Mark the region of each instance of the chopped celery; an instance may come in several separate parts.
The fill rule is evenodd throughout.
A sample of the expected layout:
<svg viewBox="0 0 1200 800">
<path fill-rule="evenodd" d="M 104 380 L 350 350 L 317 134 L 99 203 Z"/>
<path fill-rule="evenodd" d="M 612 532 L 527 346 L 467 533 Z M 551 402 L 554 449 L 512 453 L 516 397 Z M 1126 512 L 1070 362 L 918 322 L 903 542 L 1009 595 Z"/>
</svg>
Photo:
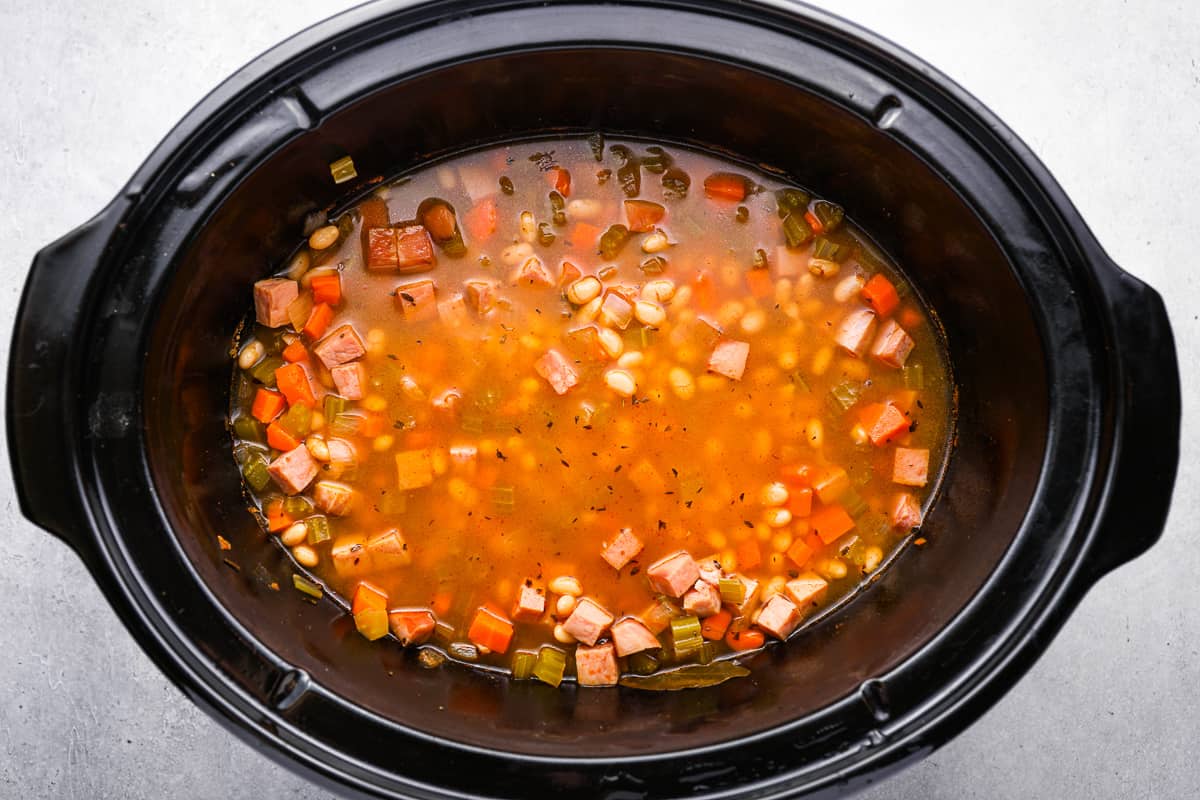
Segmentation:
<svg viewBox="0 0 1200 800">
<path fill-rule="evenodd" d="M 659 667 L 661 662 L 657 657 L 647 651 L 643 651 L 629 655 L 628 666 L 631 672 L 640 675 L 648 675 L 654 673 Z"/>
<path fill-rule="evenodd" d="M 455 258 L 465 255 L 467 251 L 467 247 L 460 231 L 456 228 L 454 234 L 440 245 L 443 251 L 448 255 Z"/>
<path fill-rule="evenodd" d="M 617 223 L 610 226 L 600 238 L 599 243 L 599 249 L 601 256 L 605 259 L 614 259 L 630 238 L 630 232 L 625 225 Z"/>
<path fill-rule="evenodd" d="M 676 167 L 671 167 L 665 172 L 661 180 L 664 198 L 668 200 L 681 200 L 686 198 L 690 185 L 690 177 L 682 170 Z"/>
<path fill-rule="evenodd" d="M 555 226 L 564 226 L 567 222 L 567 218 L 565 212 L 566 202 L 564 197 L 557 191 L 550 191 L 549 197 L 552 213 L 552 221 Z"/>
<path fill-rule="evenodd" d="M 323 595 L 323 587 L 313 582 L 298 574 L 293 573 L 293 584 L 296 589 L 305 594 L 315 599 L 320 599 Z"/>
<path fill-rule="evenodd" d="M 430 647 L 425 647 L 420 650 L 418 654 L 418 661 L 421 666 L 426 669 L 434 669 L 442 666 L 446 659 L 445 655 L 437 649 Z"/>
<path fill-rule="evenodd" d="M 805 219 L 797 213 L 793 213 L 784 218 L 782 225 L 788 248 L 797 248 L 804 245 L 813 238 L 813 231 Z"/>
<path fill-rule="evenodd" d="M 727 603 L 736 606 L 740 606 L 745 600 L 746 586 L 739 578 L 721 578 L 719 582 L 719 589 L 721 597 L 723 603 Z"/>
<path fill-rule="evenodd" d="M 650 146 L 646 148 L 648 154 L 642 157 L 642 166 L 649 172 L 656 174 L 663 174 L 673 163 L 673 159 L 663 148 L 656 146 Z"/>
<path fill-rule="evenodd" d="M 838 409 L 844 412 L 857 403 L 862 391 L 862 385 L 857 383 L 847 381 L 834 386 L 830 391 L 830 396 L 832 401 Z"/>
<path fill-rule="evenodd" d="M 670 624 L 673 648 L 675 655 L 682 658 L 694 653 L 702 647 L 704 641 L 702 636 L 700 621 L 696 616 L 683 616 L 671 620 Z"/>
<path fill-rule="evenodd" d="M 604 136 L 599 133 L 595 133 L 588 136 L 586 140 L 596 161 L 600 163 L 603 159 L 604 145 Z"/>
<path fill-rule="evenodd" d="M 819 236 L 814 239 L 812 257 L 814 258 L 836 262 L 840 262 L 847 254 L 847 248 L 823 236 Z"/>
<path fill-rule="evenodd" d="M 821 200 L 816 202 L 813 207 L 812 213 L 820 222 L 825 231 L 831 231 L 835 229 L 840 225 L 844 218 L 844 212 L 842 208 L 828 201 Z"/>
<path fill-rule="evenodd" d="M 640 194 L 641 178 L 641 162 L 625 145 L 612 145 L 610 150 L 621 162 L 616 171 L 617 181 L 626 197 L 636 197 Z"/>
<path fill-rule="evenodd" d="M 512 180 L 507 176 L 500 176 L 498 183 L 503 194 L 508 195 L 514 194 L 515 189 Z"/>
<path fill-rule="evenodd" d="M 790 374 L 790 380 L 806 392 L 811 392 L 811 387 L 803 375 L 803 374 L 798 371 Z"/>
<path fill-rule="evenodd" d="M 275 371 L 285 365 L 283 359 L 274 356 L 270 356 L 263 359 L 256 364 L 249 372 L 252 378 L 268 387 L 272 388 L 276 387 Z"/>
<path fill-rule="evenodd" d="M 655 331 L 653 329 L 642 326 L 635 327 L 631 326 L 623 332 L 623 339 L 628 348 L 635 349 L 644 350 L 648 348 L 653 344 Z"/>
<path fill-rule="evenodd" d="M 537 659 L 537 653 L 532 651 L 524 650 L 518 650 L 514 652 L 511 664 L 511 674 L 514 679 L 523 680 L 531 678 Z"/>
<path fill-rule="evenodd" d="M 656 255 L 648 258 L 641 262 L 640 267 L 643 273 L 650 274 L 660 274 L 665 271 L 667 264 L 666 259 L 661 256 Z"/>
<path fill-rule="evenodd" d="M 242 468 L 242 473 L 248 485 L 255 491 L 262 491 L 270 483 L 270 476 L 266 457 L 260 453 L 256 453 L 248 457 Z"/>
<path fill-rule="evenodd" d="M 743 205 L 739 205 L 735 212 L 735 222 L 745 224 L 749 219 L 749 209 Z"/>
<path fill-rule="evenodd" d="M 538 226 L 537 231 L 537 238 L 539 243 L 543 246 L 550 246 L 555 240 L 556 236 L 549 224 L 545 222 L 541 222 Z"/>
<path fill-rule="evenodd" d="M 461 418 L 460 425 L 463 431 L 471 433 L 482 434 L 485 429 L 484 418 L 481 414 L 464 413 Z"/>
<path fill-rule="evenodd" d="M 498 512 L 506 514 L 512 513 L 515 509 L 515 491 L 513 486 L 498 486 L 493 488 L 493 504 Z"/>
<path fill-rule="evenodd" d="M 765 269 L 769 268 L 769 263 L 767 251 L 760 248 L 755 250 L 755 251 L 752 263 L 752 269 Z"/>
<path fill-rule="evenodd" d="M 897 279 L 894 283 L 894 287 L 899 298 L 904 299 L 910 294 L 911 289 L 907 283 Z"/>
<path fill-rule="evenodd" d="M 453 642 L 447 647 L 447 651 L 450 656 L 459 660 L 473 662 L 478 660 L 479 654 L 478 648 L 473 644 L 466 642 Z"/>
<path fill-rule="evenodd" d="M 905 388 L 912 390 L 920 390 L 924 389 L 924 381 L 923 366 L 920 364 L 912 364 L 903 368 L 903 377 Z"/>
<path fill-rule="evenodd" d="M 308 545 L 316 545 L 328 541 L 331 537 L 330 525 L 327 517 L 320 515 L 315 515 L 307 518 L 305 521 L 308 533 L 307 538 Z"/>
<path fill-rule="evenodd" d="M 844 507 L 847 513 L 852 517 L 856 518 L 862 515 L 868 508 L 867 504 L 858 492 L 853 488 L 849 488 L 844 491 L 839 500 Z"/>
<path fill-rule="evenodd" d="M 337 395 L 330 394 L 325 396 L 323 403 L 324 415 L 326 419 L 331 421 L 346 410 L 347 404 L 347 400 Z"/>
<path fill-rule="evenodd" d="M 566 654 L 557 648 L 549 646 L 542 646 L 538 652 L 532 672 L 534 677 L 554 687 L 558 687 L 562 681 L 566 666 Z"/>
<path fill-rule="evenodd" d="M 258 455 L 264 457 L 268 456 L 268 448 L 263 444 L 243 441 L 235 444 L 233 451 L 235 459 L 240 466 L 244 466 L 253 456 Z"/>
<path fill-rule="evenodd" d="M 242 440 L 260 443 L 265 442 L 265 430 L 263 424 L 248 414 L 243 414 L 236 419 L 233 424 L 234 432 L 237 437 Z"/>
<path fill-rule="evenodd" d="M 438 621 L 435 626 L 432 636 L 435 642 L 444 647 L 448 647 L 451 643 L 455 641 L 456 633 L 456 629 L 451 625 L 443 621 Z"/>
<path fill-rule="evenodd" d="M 373 641 L 385 636 L 388 632 L 388 616 L 385 608 L 370 607 L 361 610 L 353 616 L 357 630 L 367 639 Z"/>
<path fill-rule="evenodd" d="M 812 196 L 802 190 L 794 188 L 784 188 L 777 190 L 775 194 L 780 217 L 785 217 L 797 211 L 802 216 Z"/>
<path fill-rule="evenodd" d="M 358 176 L 353 160 L 350 156 L 344 156 L 332 162 L 329 165 L 331 174 L 335 184 L 340 184 L 351 180 Z"/>
<path fill-rule="evenodd" d="M 302 495 L 295 495 L 284 498 L 283 505 L 283 509 L 286 514 L 294 519 L 302 518 L 311 514 L 313 510 L 313 506 L 312 502 Z"/>
<path fill-rule="evenodd" d="M 281 428 L 296 438 L 302 438 L 308 435 L 311 429 L 312 409 L 303 403 L 298 403 L 289 407 L 287 411 L 279 418 L 277 422 Z"/>
<path fill-rule="evenodd" d="M 340 436 L 352 435 L 358 432 L 362 419 L 359 415 L 347 413 L 342 413 L 335 416 L 329 423 L 330 431 L 334 434 Z"/>
<path fill-rule="evenodd" d="M 716 642 L 705 640 L 697 652 L 697 661 L 701 664 L 709 664 L 715 659 L 718 653 Z"/>
</svg>

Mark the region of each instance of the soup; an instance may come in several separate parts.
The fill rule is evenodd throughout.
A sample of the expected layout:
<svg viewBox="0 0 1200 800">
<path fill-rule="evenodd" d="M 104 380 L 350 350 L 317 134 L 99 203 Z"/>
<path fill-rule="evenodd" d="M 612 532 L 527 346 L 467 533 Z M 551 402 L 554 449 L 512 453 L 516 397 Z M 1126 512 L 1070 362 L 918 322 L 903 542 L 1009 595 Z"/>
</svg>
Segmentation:
<svg viewBox="0 0 1200 800">
<path fill-rule="evenodd" d="M 818 610 L 846 597 L 917 531 L 948 449 L 953 397 L 942 348 L 930 316 L 899 273 L 837 207 L 779 179 L 687 149 L 606 140 L 598 136 L 498 146 L 425 168 L 382 187 L 336 219 L 319 225 L 283 271 L 254 285 L 255 322 L 239 346 L 232 398 L 233 449 L 260 520 L 302 566 L 294 587 L 316 596 L 329 589 L 348 599 L 358 633 L 416 648 L 429 667 L 451 659 L 543 681 L 672 688 L 710 683 L 743 673 L 729 657 L 788 637 Z"/>
</svg>

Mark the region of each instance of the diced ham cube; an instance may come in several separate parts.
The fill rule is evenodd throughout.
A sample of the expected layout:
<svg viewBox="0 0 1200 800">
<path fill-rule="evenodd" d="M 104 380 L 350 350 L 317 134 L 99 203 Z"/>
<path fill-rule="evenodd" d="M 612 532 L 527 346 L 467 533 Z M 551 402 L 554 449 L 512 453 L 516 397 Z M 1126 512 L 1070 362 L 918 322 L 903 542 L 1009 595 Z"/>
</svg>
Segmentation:
<svg viewBox="0 0 1200 800">
<path fill-rule="evenodd" d="M 357 452 L 353 444 L 347 440 L 336 438 L 330 438 L 325 441 L 330 455 L 329 464 L 334 467 L 344 470 L 358 464 Z"/>
<path fill-rule="evenodd" d="M 684 612 L 703 618 L 716 614 L 721 609 L 721 597 L 717 587 L 710 583 L 698 579 L 692 589 L 686 592 L 683 598 Z"/>
<path fill-rule="evenodd" d="M 865 309 L 858 309 L 847 314 L 840 323 L 835 335 L 835 343 L 848 353 L 856 357 L 862 357 L 871 341 L 876 325 L 876 317 L 873 311 Z"/>
<path fill-rule="evenodd" d="M 918 487 L 925 486 L 927 481 L 929 453 L 928 449 L 897 447 L 894 455 L 893 476 L 893 481 L 899 484 Z"/>
<path fill-rule="evenodd" d="M 896 495 L 892 503 L 890 514 L 892 525 L 903 531 L 910 531 L 920 526 L 922 522 L 922 512 L 920 506 L 910 493 L 903 492 Z"/>
<path fill-rule="evenodd" d="M 820 601 L 828 587 L 828 582 L 814 573 L 805 573 L 787 582 L 784 588 L 787 595 L 799 609 L 806 610 Z"/>
<path fill-rule="evenodd" d="M 398 478 L 398 487 L 402 492 L 431 485 L 434 479 L 431 453 L 426 449 L 405 451 L 395 454 Z"/>
<path fill-rule="evenodd" d="M 749 343 L 735 340 L 720 340 L 716 345 L 708 361 L 707 370 L 734 380 L 740 380 L 744 372 L 750 346 Z"/>
<path fill-rule="evenodd" d="M 672 597 L 679 597 L 689 590 L 699 578 L 699 570 L 694 559 L 687 552 L 679 551 L 656 562 L 647 569 L 647 576 L 652 587 L 656 591 Z"/>
<path fill-rule="evenodd" d="M 351 324 L 345 324 L 336 329 L 313 347 L 313 351 L 328 370 L 337 366 L 354 360 L 364 355 L 366 351 L 361 339 Z"/>
<path fill-rule="evenodd" d="M 741 616 L 748 613 L 756 606 L 759 599 L 759 581 L 745 576 L 739 575 L 735 576 L 742 584 L 744 588 L 742 602 L 733 606 Z"/>
<path fill-rule="evenodd" d="M 800 614 L 795 604 L 786 597 L 780 594 L 776 594 L 769 599 L 759 612 L 756 621 L 757 626 L 778 639 L 785 639 L 796 627 L 800 621 Z"/>
<path fill-rule="evenodd" d="M 330 372 L 339 396 L 351 401 L 360 400 L 364 397 L 364 387 L 366 383 L 366 375 L 365 368 L 361 362 L 354 362 L 335 366 Z"/>
<path fill-rule="evenodd" d="M 536 256 L 528 256 L 512 275 L 511 282 L 515 284 L 533 286 L 549 287 L 555 285 L 556 281 L 549 268 Z"/>
<path fill-rule="evenodd" d="M 441 322 L 451 328 L 463 328 L 470 320 L 469 313 L 464 296 L 460 293 L 455 293 L 447 299 L 437 302 L 437 313 Z"/>
<path fill-rule="evenodd" d="M 804 250 L 790 248 L 785 245 L 778 245 L 776 252 L 776 257 L 769 262 L 773 277 L 777 279 L 783 277 L 794 278 L 807 272 L 807 263 L 809 256 Z"/>
<path fill-rule="evenodd" d="M 872 356 L 881 363 L 896 368 L 902 367 L 915 345 L 914 341 L 904 329 L 893 320 L 889 319 L 881 325 L 870 351 Z"/>
<path fill-rule="evenodd" d="M 395 229 L 388 227 L 378 227 L 367 229 L 367 270 L 395 270 L 398 266 L 398 257 L 396 233 Z"/>
<path fill-rule="evenodd" d="M 478 313 L 483 314 L 488 312 L 495 306 L 497 298 L 496 286 L 494 282 L 486 280 L 470 280 L 465 283 L 467 301 Z"/>
<path fill-rule="evenodd" d="M 312 457 L 306 446 L 302 444 L 297 447 L 279 456 L 269 464 L 268 471 L 271 476 L 285 493 L 291 495 L 300 494 L 316 476 L 319 470 L 319 465 Z"/>
<path fill-rule="evenodd" d="M 624 528 L 605 546 L 602 552 L 602 557 L 615 569 L 619 571 L 641 552 L 644 546 L 643 542 L 628 528 Z"/>
<path fill-rule="evenodd" d="M 613 328 L 626 329 L 633 318 L 633 302 L 620 291 L 614 287 L 606 291 L 600 309 L 598 318 L 601 323 Z"/>
<path fill-rule="evenodd" d="M 435 628 L 436 622 L 433 613 L 427 609 L 397 609 L 389 612 L 389 621 L 392 632 L 403 646 L 420 644 L 428 640 Z"/>
<path fill-rule="evenodd" d="M 617 684 L 619 677 L 619 673 L 613 646 L 610 642 L 596 647 L 577 647 L 575 654 L 577 682 L 582 686 L 613 686 Z"/>
<path fill-rule="evenodd" d="M 718 586 L 722 575 L 720 565 L 710 560 L 697 562 L 700 575 L 699 579 L 714 586 Z"/>
<path fill-rule="evenodd" d="M 432 241 L 425 227 L 420 225 L 413 225 L 396 230 L 397 265 L 400 272 L 418 272 L 430 269 L 436 265 Z"/>
<path fill-rule="evenodd" d="M 350 577 L 364 574 L 373 571 L 373 561 L 362 541 L 355 539 L 351 540 L 341 540 L 333 545 L 330 552 L 331 560 L 338 575 L 344 577 Z"/>
<path fill-rule="evenodd" d="M 564 630 L 580 642 L 590 646 L 594 644 L 612 623 L 614 618 L 609 612 L 593 600 L 585 597 L 579 600 L 571 614 L 563 624 Z"/>
<path fill-rule="evenodd" d="M 392 528 L 369 537 L 365 545 L 365 549 L 369 556 L 373 569 L 385 570 L 408 566 L 412 563 L 412 557 L 407 544 L 398 528 Z"/>
<path fill-rule="evenodd" d="M 395 290 L 395 306 L 403 315 L 406 321 L 413 322 L 438 319 L 438 310 L 436 300 L 435 283 L 431 280 L 427 279 L 400 285 Z"/>
<path fill-rule="evenodd" d="M 638 652 L 661 647 L 660 643 L 654 634 L 641 621 L 634 617 L 625 617 L 611 625 L 611 631 L 617 655 L 623 657 Z"/>
<path fill-rule="evenodd" d="M 518 596 L 511 615 L 512 619 L 517 621 L 528 620 L 536 620 L 541 617 L 545 610 L 546 599 L 542 591 L 528 583 L 520 585 Z"/>
<path fill-rule="evenodd" d="M 323 480 L 316 483 L 313 490 L 313 501 L 317 508 L 327 514 L 334 516 L 344 515 L 349 509 L 355 491 L 349 486 L 345 484 L 327 480 Z"/>
<path fill-rule="evenodd" d="M 280 327 L 289 323 L 288 307 L 298 296 L 299 292 L 297 282 L 286 278 L 272 278 L 259 281 L 254 284 L 254 299 L 257 323 L 272 328 Z"/>
<path fill-rule="evenodd" d="M 549 382 L 556 394 L 563 395 L 579 382 L 579 374 L 572 363 L 560 352 L 555 349 L 550 349 L 535 362 L 535 369 L 539 375 Z"/>
</svg>

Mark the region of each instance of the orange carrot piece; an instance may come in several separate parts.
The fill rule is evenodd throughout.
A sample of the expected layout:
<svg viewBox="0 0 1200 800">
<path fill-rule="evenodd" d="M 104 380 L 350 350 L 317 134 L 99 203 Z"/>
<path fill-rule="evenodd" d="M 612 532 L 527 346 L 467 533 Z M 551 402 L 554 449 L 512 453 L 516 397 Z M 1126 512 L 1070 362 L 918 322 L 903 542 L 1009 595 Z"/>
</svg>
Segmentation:
<svg viewBox="0 0 1200 800">
<path fill-rule="evenodd" d="M 269 532 L 280 532 L 292 525 L 294 521 L 291 516 L 284 512 L 282 498 L 279 498 L 267 504 L 265 508 L 265 514 L 267 521 Z"/>
<path fill-rule="evenodd" d="M 561 268 L 561 272 L 558 285 L 564 287 L 569 285 L 582 276 L 581 270 L 571 262 L 563 261 Z"/>
<path fill-rule="evenodd" d="M 746 193 L 746 179 L 738 174 L 719 172 L 707 177 L 704 182 L 704 191 L 709 198 L 739 202 L 745 199 Z"/>
<path fill-rule="evenodd" d="M 386 610 L 388 597 L 386 593 L 381 589 L 366 581 L 360 581 L 354 592 L 352 603 L 352 614 L 357 615 L 362 611 L 371 608 L 382 609 Z"/>
<path fill-rule="evenodd" d="M 252 406 L 251 413 L 254 418 L 263 423 L 269 423 L 282 413 L 286 406 L 286 401 L 283 394 L 263 388 L 258 388 Z"/>
<path fill-rule="evenodd" d="M 282 356 L 285 361 L 292 363 L 308 360 L 308 350 L 298 338 L 282 350 Z"/>
<path fill-rule="evenodd" d="M 431 607 L 437 617 L 443 617 L 448 614 L 452 607 L 453 595 L 446 591 L 441 591 L 434 595 L 431 603 Z"/>
<path fill-rule="evenodd" d="M 797 538 L 788 549 L 786 554 L 793 562 L 797 567 L 803 567 L 812 556 L 814 552 L 803 539 Z"/>
<path fill-rule="evenodd" d="M 782 468 L 780 473 L 782 481 L 790 487 L 800 487 L 802 488 L 811 486 L 812 476 L 812 469 L 810 465 L 806 464 L 798 464 L 787 466 Z"/>
<path fill-rule="evenodd" d="M 603 231 L 600 227 L 584 222 L 576 222 L 567 238 L 570 244 L 574 249 L 589 252 L 596 251 L 599 238 Z"/>
<path fill-rule="evenodd" d="M 315 398 L 306 372 L 300 364 L 292 363 L 276 369 L 275 373 L 276 383 L 279 390 L 285 397 L 289 405 L 304 404 L 311 407 L 315 406 Z"/>
<path fill-rule="evenodd" d="M 834 504 L 815 511 L 810 517 L 809 522 L 812 529 L 820 538 L 824 544 L 829 544 L 854 528 L 855 522 L 841 505 Z"/>
<path fill-rule="evenodd" d="M 463 223 L 471 240 L 477 243 L 485 242 L 496 232 L 498 224 L 498 215 L 496 201 L 492 195 L 480 200 L 469 210 L 463 215 Z"/>
<path fill-rule="evenodd" d="M 267 428 L 266 432 L 268 445 L 277 450 L 284 452 L 288 452 L 300 446 L 300 442 L 277 423 L 272 422 Z"/>
<path fill-rule="evenodd" d="M 326 303 L 320 303 L 314 307 L 303 329 L 303 333 L 313 341 L 321 338 L 327 330 L 333 319 L 333 311 L 330 305 Z"/>
<path fill-rule="evenodd" d="M 733 651 L 744 651 L 751 650 L 763 647 L 765 643 L 765 635 L 760 631 L 753 629 L 740 630 L 742 631 L 730 630 L 725 637 L 725 642 Z"/>
<path fill-rule="evenodd" d="M 383 434 L 388 426 L 388 420 L 386 415 L 378 413 L 369 413 L 362 418 L 359 427 L 359 432 L 363 437 L 374 438 Z"/>
<path fill-rule="evenodd" d="M 817 235 L 824 233 L 825 228 L 820 219 L 811 211 L 806 211 L 803 218 Z"/>
<path fill-rule="evenodd" d="M 570 172 L 564 168 L 558 167 L 549 171 L 547 175 L 550 185 L 557 191 L 565 197 L 569 197 L 571 190 L 571 179 Z"/>
<path fill-rule="evenodd" d="M 477 611 L 468 631 L 468 639 L 478 646 L 487 648 L 496 653 L 503 653 L 507 651 L 514 632 L 513 623 L 492 607 L 480 607 Z"/>
<path fill-rule="evenodd" d="M 753 538 L 749 538 L 738 545 L 735 552 L 738 564 L 738 571 L 744 571 L 753 569 L 761 564 L 762 560 L 760 547 L 758 541 Z"/>
<path fill-rule="evenodd" d="M 704 310 L 709 310 L 715 305 L 716 299 L 715 288 L 711 274 L 706 270 L 699 270 L 692 281 L 693 297 L 697 306 Z"/>
<path fill-rule="evenodd" d="M 760 299 L 770 296 L 774 293 L 774 283 L 771 277 L 768 269 L 757 268 L 746 271 L 746 283 L 749 290 L 753 296 Z"/>
<path fill-rule="evenodd" d="M 789 490 L 789 496 L 787 507 L 793 518 L 802 518 L 811 515 L 812 506 L 813 490 L 810 488 L 793 488 Z"/>
<path fill-rule="evenodd" d="M 880 318 L 888 317 L 899 305 L 899 298 L 894 286 L 888 278 L 881 273 L 877 273 L 870 279 L 862 289 L 860 294 L 865 303 L 873 309 Z"/>
<path fill-rule="evenodd" d="M 732 615 L 727 610 L 722 610 L 717 613 L 701 620 L 701 631 L 703 638 L 714 641 L 718 641 L 723 638 L 732 620 Z"/>
<path fill-rule="evenodd" d="M 342 294 L 340 273 L 331 272 L 313 276 L 310 284 L 313 294 L 314 302 L 318 304 L 324 303 L 334 307 L 340 303 Z"/>
<path fill-rule="evenodd" d="M 661 204 L 645 200 L 624 200 L 624 207 L 628 224 L 630 231 L 642 233 L 651 231 L 657 223 L 661 221 L 667 209 Z"/>
<path fill-rule="evenodd" d="M 850 486 L 849 478 L 846 472 L 842 467 L 834 465 L 825 467 L 816 474 L 812 481 L 812 487 L 821 503 L 830 504 L 836 501 Z"/>
<path fill-rule="evenodd" d="M 918 311 L 910 307 L 903 308 L 899 315 L 899 321 L 902 327 L 907 330 L 911 330 L 921 325 L 922 317 Z"/>
</svg>

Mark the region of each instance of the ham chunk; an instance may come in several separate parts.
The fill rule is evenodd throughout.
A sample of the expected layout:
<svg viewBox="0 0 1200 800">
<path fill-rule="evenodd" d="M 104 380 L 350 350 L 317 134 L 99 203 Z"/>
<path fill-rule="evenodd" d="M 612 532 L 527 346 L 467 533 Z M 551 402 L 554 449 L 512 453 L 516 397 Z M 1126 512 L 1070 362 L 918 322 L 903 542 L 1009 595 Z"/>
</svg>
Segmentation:
<svg viewBox="0 0 1200 800">
<path fill-rule="evenodd" d="M 920 526 L 922 522 L 922 512 L 920 506 L 910 493 L 904 492 L 896 494 L 891 506 L 890 515 L 892 525 L 901 531 L 910 531 Z"/>
<path fill-rule="evenodd" d="M 403 646 L 420 644 L 428 640 L 435 628 L 436 621 L 432 612 L 427 609 L 397 609 L 389 612 L 389 621 L 392 632 Z"/>
<path fill-rule="evenodd" d="M 579 374 L 572 363 L 560 352 L 555 349 L 550 349 L 535 362 L 535 371 L 547 381 L 558 395 L 563 395 L 579 382 Z"/>
<path fill-rule="evenodd" d="M 334 516 L 342 516 L 348 511 L 355 491 L 348 485 L 334 481 L 323 480 L 317 482 L 313 490 L 313 500 L 316 507 L 325 513 Z"/>
<path fill-rule="evenodd" d="M 718 341 L 708 361 L 707 370 L 734 380 L 740 380 L 744 372 L 750 346 L 747 342 L 726 339 Z"/>
<path fill-rule="evenodd" d="M 512 619 L 517 621 L 530 620 L 536 620 L 541 617 L 545 610 L 546 599 L 542 591 L 529 583 L 525 583 L 520 586 L 517 599 L 511 614 Z"/>
<path fill-rule="evenodd" d="M 296 281 L 284 278 L 271 278 L 254 283 L 254 299 L 257 322 L 265 327 L 274 328 L 289 324 L 288 306 L 297 298 L 299 293 Z"/>
<path fill-rule="evenodd" d="M 408 546 L 399 529 L 392 528 L 369 537 L 364 547 L 373 569 L 385 570 L 408 566 L 413 561 Z"/>
<path fill-rule="evenodd" d="M 904 329 L 893 320 L 888 320 L 881 325 L 870 351 L 871 355 L 882 364 L 896 368 L 902 367 L 915 345 L 914 341 Z"/>
<path fill-rule="evenodd" d="M 647 569 L 647 576 L 654 591 L 673 597 L 680 597 L 692 587 L 699 578 L 700 573 L 695 561 L 687 552 L 679 551 L 656 562 Z"/>
<path fill-rule="evenodd" d="M 654 634 L 639 620 L 633 617 L 625 617 L 612 625 L 611 631 L 617 655 L 623 657 L 638 652 L 661 647 L 660 643 Z"/>
<path fill-rule="evenodd" d="M 848 353 L 856 357 L 862 357 L 870 344 L 876 325 L 876 316 L 872 311 L 865 309 L 858 309 L 847 314 L 840 323 L 835 335 L 835 343 Z"/>
<path fill-rule="evenodd" d="M 426 228 L 421 225 L 412 225 L 396 230 L 397 266 L 400 272 L 421 272 L 436 266 L 436 259 L 434 254 L 432 241 Z"/>
<path fill-rule="evenodd" d="M 330 549 L 330 556 L 336 572 L 340 577 L 351 577 L 366 574 L 373 570 L 373 560 L 362 541 L 355 539 L 340 540 Z"/>
<path fill-rule="evenodd" d="M 710 583 L 698 579 L 692 589 L 686 592 L 683 598 L 684 612 L 703 618 L 716 614 L 721 609 L 721 597 L 717 587 Z"/>
<path fill-rule="evenodd" d="M 785 596 L 778 594 L 771 597 L 758 613 L 756 622 L 757 626 L 778 639 L 785 639 L 796 627 L 800 621 L 800 614 L 795 604 Z"/>
<path fill-rule="evenodd" d="M 641 552 L 644 546 L 643 542 L 628 528 L 624 528 L 605 546 L 602 552 L 602 556 L 614 569 L 619 570 L 625 566 Z"/>
<path fill-rule="evenodd" d="M 269 464 L 268 471 L 271 476 L 285 493 L 291 495 L 300 494 L 316 476 L 319 470 L 319 465 L 312 457 L 306 446 L 302 444 L 297 447 L 279 456 Z"/>
<path fill-rule="evenodd" d="M 822 599 L 828 587 L 828 582 L 814 573 L 805 573 L 794 579 L 787 582 L 784 588 L 787 595 L 799 609 L 804 610 L 817 603 Z"/>
<path fill-rule="evenodd" d="M 330 372 L 339 396 L 351 401 L 360 400 L 364 397 L 364 387 L 366 383 L 366 375 L 365 368 L 361 362 L 352 362 L 334 367 Z"/>
<path fill-rule="evenodd" d="M 336 329 L 313 347 L 313 351 L 328 370 L 335 367 L 354 360 L 364 355 L 366 351 L 361 339 L 351 324 L 345 324 Z"/>
<path fill-rule="evenodd" d="M 435 283 L 431 280 L 427 279 L 404 284 L 397 287 L 394 294 L 396 309 L 400 311 L 407 322 L 414 322 L 437 319 L 439 315 L 436 300 Z"/>
<path fill-rule="evenodd" d="M 426 449 L 404 451 L 396 454 L 395 458 L 397 466 L 398 482 L 398 488 L 402 491 L 407 491 L 431 485 L 434 478 L 431 453 Z"/>
<path fill-rule="evenodd" d="M 486 280 L 470 280 L 465 283 L 467 303 L 480 314 L 485 314 L 495 306 L 497 299 L 496 283 Z"/>
<path fill-rule="evenodd" d="M 376 271 L 393 270 L 398 269 L 398 257 L 396 233 L 395 229 L 388 227 L 378 227 L 367 229 L 367 269 Z"/>
<path fill-rule="evenodd" d="M 596 647 L 577 647 L 575 655 L 577 680 L 580 686 L 615 686 L 619 678 L 619 673 L 613 646 L 610 642 Z"/>
<path fill-rule="evenodd" d="M 571 614 L 563 624 L 564 630 L 577 640 L 588 646 L 594 645 L 607 628 L 613 623 L 614 617 L 605 609 L 593 600 L 585 597 L 579 600 Z"/>
<path fill-rule="evenodd" d="M 743 602 L 734 606 L 740 616 L 749 612 L 756 605 L 759 598 L 759 582 L 743 575 L 739 575 L 735 577 L 743 584 Z"/>
<path fill-rule="evenodd" d="M 899 484 L 918 487 L 925 486 L 927 482 L 929 453 L 928 449 L 897 447 L 894 455 L 893 476 L 893 481 Z"/>
<path fill-rule="evenodd" d="M 722 575 L 719 564 L 711 560 L 697 562 L 700 575 L 699 580 L 710 584 L 714 586 L 718 586 Z"/>
<path fill-rule="evenodd" d="M 536 256 L 530 256 L 521 264 L 513 274 L 511 283 L 530 286 L 550 287 L 555 285 L 556 281 L 549 268 Z"/>
</svg>

